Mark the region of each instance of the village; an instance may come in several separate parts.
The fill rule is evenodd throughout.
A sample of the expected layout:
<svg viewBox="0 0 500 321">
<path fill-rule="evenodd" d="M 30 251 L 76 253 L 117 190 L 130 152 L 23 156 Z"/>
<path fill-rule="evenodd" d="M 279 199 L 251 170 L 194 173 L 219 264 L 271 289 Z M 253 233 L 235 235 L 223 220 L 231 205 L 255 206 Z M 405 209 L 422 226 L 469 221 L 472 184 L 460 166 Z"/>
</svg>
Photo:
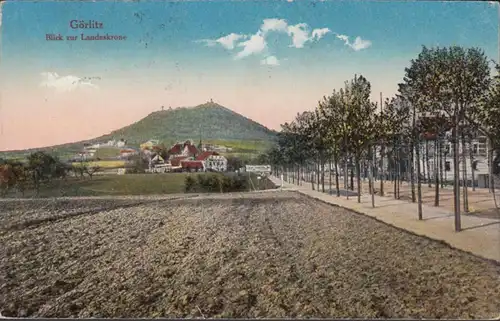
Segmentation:
<svg viewBox="0 0 500 321">
<path fill-rule="evenodd" d="M 123 166 L 101 166 L 109 169 L 104 172 L 109 174 L 113 171 L 119 174 L 126 174 L 128 165 L 139 159 L 145 163 L 145 172 L 150 173 L 189 172 L 226 172 L 228 168 L 228 159 L 220 153 L 230 152 L 232 149 L 225 146 L 210 144 L 201 142 L 196 146 L 192 140 L 187 140 L 182 142 L 178 142 L 169 148 L 167 148 L 156 139 L 151 139 L 141 144 L 139 148 L 135 148 L 128 145 L 126 139 L 121 139 L 117 141 L 113 140 L 103 143 L 88 144 L 84 145 L 83 149 L 70 158 L 70 162 L 90 162 L 104 164 L 118 161 Z M 110 150 L 114 150 L 116 155 L 104 157 L 99 157 L 99 150 L 103 149 Z M 111 169 L 108 167 L 116 167 Z"/>
</svg>

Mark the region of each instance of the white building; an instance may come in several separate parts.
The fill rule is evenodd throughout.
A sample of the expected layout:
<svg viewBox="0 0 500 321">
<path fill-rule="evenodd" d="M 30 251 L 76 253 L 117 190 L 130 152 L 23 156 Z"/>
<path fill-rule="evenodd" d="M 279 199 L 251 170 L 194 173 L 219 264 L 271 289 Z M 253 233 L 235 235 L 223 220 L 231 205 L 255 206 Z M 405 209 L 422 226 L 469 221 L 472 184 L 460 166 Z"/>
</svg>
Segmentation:
<svg viewBox="0 0 500 321">
<path fill-rule="evenodd" d="M 226 157 L 219 155 L 210 155 L 203 160 L 204 166 L 206 170 L 211 170 L 220 172 L 224 172 L 227 171 L 227 166 L 228 162 Z"/>
<path fill-rule="evenodd" d="M 459 156 L 459 164 L 460 178 L 463 179 L 464 172 L 466 174 L 466 178 L 472 185 L 472 170 L 474 170 L 474 177 L 477 184 L 480 175 L 485 175 L 489 174 L 488 156 L 487 139 L 484 137 L 479 137 L 470 143 L 466 143 L 464 147 L 460 141 L 458 148 Z M 425 144 L 422 144 L 420 164 L 421 172 L 422 174 L 425 169 L 426 176 L 430 176 L 432 180 L 436 172 L 436 165 L 439 172 L 439 167 L 442 163 L 442 168 L 443 172 L 441 176 L 447 181 L 454 181 L 454 156 L 452 143 L 446 142 L 443 147 L 442 160 L 440 159 L 438 154 L 434 151 L 434 142 L 428 142 L 428 155 L 429 165 L 428 167 L 424 159 L 425 155 Z"/>
</svg>

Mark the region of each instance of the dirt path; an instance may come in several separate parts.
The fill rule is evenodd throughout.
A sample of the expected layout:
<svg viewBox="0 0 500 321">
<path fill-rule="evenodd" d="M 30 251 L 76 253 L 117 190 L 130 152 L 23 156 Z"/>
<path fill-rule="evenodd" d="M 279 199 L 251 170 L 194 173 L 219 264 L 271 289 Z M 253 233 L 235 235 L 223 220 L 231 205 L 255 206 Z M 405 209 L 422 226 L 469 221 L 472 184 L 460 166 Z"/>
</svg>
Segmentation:
<svg viewBox="0 0 500 321">
<path fill-rule="evenodd" d="M 63 204 L 30 201 L 21 209 L 0 202 L 0 241 L 0 311 L 5 316 L 66 317 L 348 317 L 476 318 L 498 316 L 500 303 L 500 267 L 448 247 L 443 244 L 412 235 L 351 212 L 319 203 L 294 193 L 279 193 L 206 196 L 189 199 L 132 200 L 65 200 Z M 65 212 L 58 210 L 64 204 Z"/>
</svg>

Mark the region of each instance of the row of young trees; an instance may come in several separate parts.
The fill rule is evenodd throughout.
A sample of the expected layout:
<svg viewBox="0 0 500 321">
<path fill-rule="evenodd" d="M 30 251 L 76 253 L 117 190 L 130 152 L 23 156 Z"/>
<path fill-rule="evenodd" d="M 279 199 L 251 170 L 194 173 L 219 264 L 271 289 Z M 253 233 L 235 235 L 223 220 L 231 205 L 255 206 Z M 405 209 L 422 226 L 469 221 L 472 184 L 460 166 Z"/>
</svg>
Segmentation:
<svg viewBox="0 0 500 321">
<path fill-rule="evenodd" d="M 467 174 L 463 175 L 464 182 L 460 184 L 460 163 L 465 168 L 465 148 L 472 146 L 472 141 L 480 136 L 486 137 L 488 141 L 489 168 L 493 169 L 495 161 L 492 157 L 494 150 L 500 151 L 500 76 L 491 77 L 490 61 L 481 49 L 454 47 L 424 48 L 405 70 L 404 78 L 395 97 L 376 104 L 370 100 L 371 90 L 370 82 L 362 76 L 356 76 L 341 88 L 322 98 L 315 109 L 298 114 L 293 122 L 283 124 L 276 146 L 267 153 L 268 160 L 274 166 L 275 174 L 290 173 L 290 178 L 300 184 L 304 173 L 318 173 L 311 181 L 314 189 L 315 180 L 319 189 L 320 181 L 324 192 L 325 164 L 333 164 L 333 175 L 330 169 L 330 183 L 334 174 L 337 196 L 340 196 L 339 175 L 347 181 L 348 169 L 356 173 L 358 203 L 361 201 L 361 172 L 370 172 L 369 186 L 372 196 L 374 192 L 374 175 L 381 177 L 379 193 L 384 194 L 384 180 L 390 175 L 396 182 L 403 179 L 402 170 L 411 183 L 412 201 L 418 203 L 418 216 L 422 219 L 421 195 L 422 174 L 425 168 L 421 168 L 422 146 L 428 147 L 428 142 L 432 141 L 439 161 L 447 141 L 452 144 L 454 169 L 455 221 L 456 229 L 460 231 L 460 185 L 464 186 L 464 201 L 467 209 Z M 435 205 L 439 206 L 439 187 L 443 184 L 442 156 L 440 167 L 436 164 L 433 178 L 436 190 Z M 493 188 L 492 176 L 490 171 L 490 188 Z M 351 188 L 354 181 L 351 174 Z M 500 74 L 500 66 L 495 66 Z M 459 145 L 463 146 L 460 152 Z"/>
</svg>

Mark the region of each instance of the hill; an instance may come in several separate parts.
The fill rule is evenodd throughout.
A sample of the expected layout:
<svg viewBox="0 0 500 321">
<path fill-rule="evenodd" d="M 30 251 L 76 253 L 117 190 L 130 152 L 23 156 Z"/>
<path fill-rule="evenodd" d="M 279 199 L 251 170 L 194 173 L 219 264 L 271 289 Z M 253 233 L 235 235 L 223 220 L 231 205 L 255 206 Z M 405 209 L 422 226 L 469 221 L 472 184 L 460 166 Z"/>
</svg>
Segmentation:
<svg viewBox="0 0 500 321">
<path fill-rule="evenodd" d="M 197 142 L 201 137 L 204 142 L 215 141 L 221 143 L 225 141 L 270 142 L 274 140 L 276 132 L 223 106 L 213 103 L 207 103 L 194 107 L 183 107 L 153 112 L 144 118 L 132 124 L 105 135 L 88 140 L 60 145 L 19 151 L 0 152 L 0 156 L 7 156 L 11 157 L 39 150 L 49 151 L 60 155 L 73 152 L 80 149 L 84 143 L 104 142 L 113 139 L 118 140 L 124 138 L 128 145 L 135 146 L 150 139 L 157 139 L 168 144 L 181 140 L 192 139 Z"/>
<path fill-rule="evenodd" d="M 205 140 L 261 140 L 268 141 L 274 138 L 275 132 L 256 122 L 220 105 L 213 103 L 209 103 L 190 108 L 186 107 L 154 112 L 137 122 L 96 139 L 99 140 L 116 139 L 125 138 L 129 143 L 138 144 L 152 138 L 162 140 L 177 140 L 192 139 L 196 140 L 201 137 Z"/>
</svg>

